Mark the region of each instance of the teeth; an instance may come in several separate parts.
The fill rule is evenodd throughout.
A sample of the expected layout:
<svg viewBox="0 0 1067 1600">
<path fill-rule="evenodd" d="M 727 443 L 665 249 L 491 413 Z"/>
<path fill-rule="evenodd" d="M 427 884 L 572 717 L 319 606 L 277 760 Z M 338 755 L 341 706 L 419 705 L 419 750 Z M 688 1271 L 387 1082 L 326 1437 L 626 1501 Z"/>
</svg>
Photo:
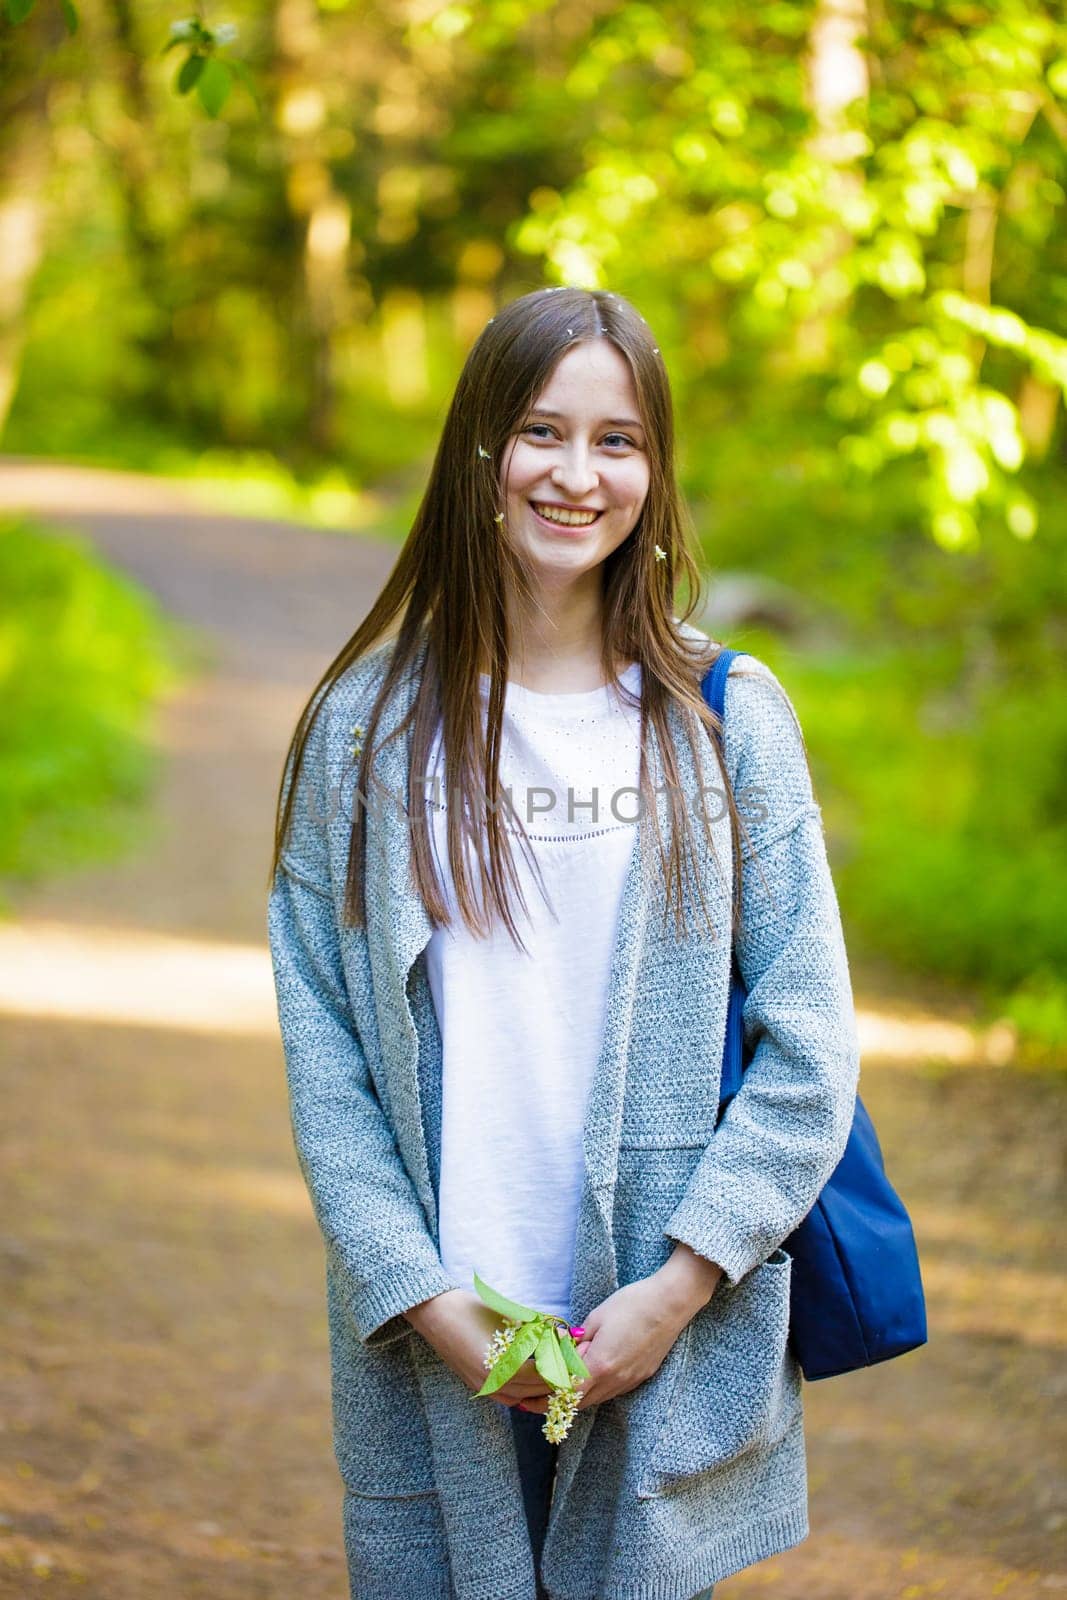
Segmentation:
<svg viewBox="0 0 1067 1600">
<path fill-rule="evenodd" d="M 535 504 L 535 508 L 541 516 L 548 520 L 560 523 L 565 525 L 582 526 L 588 525 L 595 520 L 599 513 L 595 512 L 583 512 L 569 511 Z"/>
</svg>

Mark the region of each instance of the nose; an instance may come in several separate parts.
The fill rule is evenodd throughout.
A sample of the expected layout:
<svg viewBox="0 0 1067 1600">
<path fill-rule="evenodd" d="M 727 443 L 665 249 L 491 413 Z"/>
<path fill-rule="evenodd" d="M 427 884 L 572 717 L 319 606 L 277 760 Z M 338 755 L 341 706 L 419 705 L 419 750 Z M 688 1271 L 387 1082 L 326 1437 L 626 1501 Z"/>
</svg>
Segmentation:
<svg viewBox="0 0 1067 1600">
<path fill-rule="evenodd" d="M 552 469 L 551 480 L 563 497 L 577 501 L 593 491 L 597 486 L 599 479 L 591 461 L 588 449 L 584 444 L 577 442 L 564 452 L 562 458 Z"/>
</svg>

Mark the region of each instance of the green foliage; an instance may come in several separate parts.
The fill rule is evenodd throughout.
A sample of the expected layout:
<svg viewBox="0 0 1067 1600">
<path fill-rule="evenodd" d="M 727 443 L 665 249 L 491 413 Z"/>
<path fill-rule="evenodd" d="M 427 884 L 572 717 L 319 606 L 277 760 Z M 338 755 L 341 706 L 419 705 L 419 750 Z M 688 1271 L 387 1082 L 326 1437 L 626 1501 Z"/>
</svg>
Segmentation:
<svg viewBox="0 0 1067 1600">
<path fill-rule="evenodd" d="M 570 1381 L 570 1370 L 563 1357 L 556 1329 L 550 1326 L 544 1329 L 538 1340 L 535 1352 L 535 1364 L 540 1375 L 553 1389 L 568 1388 Z"/>
<path fill-rule="evenodd" d="M 581 172 L 560 190 L 541 190 L 513 239 L 559 280 L 630 291 L 677 354 L 683 408 L 692 386 L 772 407 L 792 445 L 820 434 L 823 409 L 835 420 L 836 474 L 877 477 L 902 454 L 912 457 L 911 508 L 937 542 L 950 551 L 976 545 L 983 520 L 1030 538 L 1039 510 L 1011 481 L 1027 453 L 1014 392 L 1022 376 L 1067 389 L 1067 342 L 1039 321 L 1044 311 L 1018 269 L 1027 258 L 1062 304 L 1067 288 L 1055 218 L 1064 201 L 1064 115 L 1055 98 L 1067 27 L 1049 7 L 1017 1 L 938 16 L 907 4 L 890 7 L 855 48 L 870 74 L 871 88 L 839 111 L 815 105 L 795 40 L 814 25 L 818 7 L 755 8 L 734 4 L 613 7 L 576 55 L 566 88 L 596 110 Z M 988 377 L 981 372 L 987 347 L 1006 356 Z"/>
<path fill-rule="evenodd" d="M 490 1363 L 488 1376 L 474 1398 L 479 1398 L 495 1392 L 510 1380 L 529 1357 L 533 1356 L 538 1373 L 557 1395 L 569 1414 L 574 1403 L 572 1377 L 587 1379 L 591 1374 L 579 1354 L 565 1322 L 551 1313 L 542 1313 L 513 1301 L 488 1285 L 475 1270 L 473 1280 L 476 1291 L 483 1302 L 505 1319 L 506 1326 L 494 1336 L 487 1359 Z M 559 1419 L 551 1413 L 548 1426 L 553 1429 L 558 1420 L 562 1426 L 562 1411 Z"/>
<path fill-rule="evenodd" d="M 150 740 L 150 713 L 160 697 L 176 683 L 182 648 L 178 637 L 143 591 L 101 565 L 82 541 L 46 535 L 28 521 L 0 519 L 0 694 L 5 705 L 0 734 L 0 879 L 28 878 L 120 851 L 139 827 L 139 805 L 156 771 Z"/>
<path fill-rule="evenodd" d="M 1008 1015 L 1021 1029 L 1023 1058 L 1039 1060 L 1063 1051 L 1067 996 L 1067 932 L 1062 911 L 1067 895 L 1067 812 L 1063 806 L 1067 751 L 1067 709 L 1061 696 L 1034 696 L 1034 679 L 1024 663 L 1010 668 L 982 649 L 987 640 L 940 641 L 931 637 L 873 651 L 860 641 L 821 656 L 785 659 L 779 643 L 759 636 L 742 642 L 772 660 L 791 686 L 806 733 L 850 945 L 894 960 L 903 968 L 956 980 L 983 998 L 988 1016 Z"/>
<path fill-rule="evenodd" d="M 558 1330 L 558 1339 L 559 1345 L 567 1371 L 573 1376 L 582 1378 L 588 1375 L 588 1369 L 578 1354 L 575 1342 L 569 1331 Z"/>
<path fill-rule="evenodd" d="M 1025 683 L 987 684 L 968 704 L 959 702 L 959 655 L 952 647 L 899 647 L 891 656 L 843 655 L 828 662 L 819 676 L 811 666 L 801 677 L 818 699 L 810 720 L 838 806 L 852 814 L 852 848 L 841 865 L 840 890 L 851 919 L 877 948 L 903 962 L 1002 991 L 1023 981 L 1045 961 L 1067 972 L 1067 926 L 1061 913 L 1067 884 L 1067 826 L 1058 810 L 1067 762 L 1067 709 L 1053 701 L 1034 709 Z"/>
<path fill-rule="evenodd" d="M 480 1398 L 495 1392 L 510 1380 L 529 1357 L 539 1348 L 542 1337 L 542 1322 L 538 1319 L 526 1323 L 516 1331 L 504 1352 L 494 1363 L 484 1383 L 474 1398 Z"/>
<path fill-rule="evenodd" d="M 240 82 L 247 88 L 258 109 L 259 102 L 254 77 L 243 62 L 223 58 L 219 53 L 237 39 L 238 29 L 232 24 L 219 24 L 212 28 L 199 15 L 171 23 L 169 39 L 162 49 L 164 54 L 181 47 L 189 51 L 174 78 L 174 89 L 180 95 L 187 95 L 195 88 L 202 107 L 211 118 L 218 117 L 226 104 L 235 80 Z"/>
<path fill-rule="evenodd" d="M 729 643 L 767 656 L 794 695 L 805 728 L 850 943 L 926 976 L 940 975 L 978 991 L 990 1013 L 1014 1017 L 1024 1037 L 1023 1053 L 1036 1059 L 1061 1049 L 1055 1016 L 1067 1014 L 1067 947 L 1061 908 L 1067 898 L 1067 708 L 1061 690 L 1067 629 L 1067 506 L 1055 468 L 1021 470 L 1020 487 L 1046 508 L 1039 536 L 1028 542 L 994 529 L 979 548 L 948 555 L 914 529 L 907 463 L 866 489 L 823 473 L 821 452 L 775 451 L 769 425 L 755 421 L 740 434 L 711 431 L 700 459 L 697 510 L 711 571 L 754 570 L 774 578 L 804 603 L 807 626 L 793 642 L 754 628 L 724 628 Z"/>
<path fill-rule="evenodd" d="M 213 118 L 221 113 L 235 80 L 242 83 L 258 108 L 260 101 L 255 77 L 244 62 L 237 60 L 224 61 L 217 53 L 237 39 L 237 28 L 228 22 L 210 27 L 201 15 L 171 22 L 169 39 L 162 49 L 164 54 L 176 48 L 187 48 L 189 52 L 174 79 L 175 93 L 185 96 L 195 87 L 204 110 Z M 33 11 L 36 0 L 2 0 L 2 12 L 13 26 L 24 23 Z M 75 34 L 79 25 L 79 14 L 72 0 L 59 0 L 60 9 L 68 34 Z"/>
<path fill-rule="evenodd" d="M 475 1271 L 473 1278 L 476 1290 L 482 1300 L 503 1317 L 522 1323 L 539 1316 L 536 1311 L 511 1300 L 485 1283 Z"/>
</svg>

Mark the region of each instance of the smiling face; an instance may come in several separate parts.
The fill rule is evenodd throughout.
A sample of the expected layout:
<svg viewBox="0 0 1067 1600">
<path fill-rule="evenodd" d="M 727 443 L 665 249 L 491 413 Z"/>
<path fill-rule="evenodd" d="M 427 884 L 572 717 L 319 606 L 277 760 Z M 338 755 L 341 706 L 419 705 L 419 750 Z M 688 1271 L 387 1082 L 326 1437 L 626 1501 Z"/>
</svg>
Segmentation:
<svg viewBox="0 0 1067 1600">
<path fill-rule="evenodd" d="M 630 366 L 615 345 L 603 337 L 585 341 L 565 353 L 507 445 L 502 468 L 508 533 L 539 581 L 548 588 L 567 586 L 597 568 L 631 533 L 641 514 L 650 483 L 649 445 L 641 423 Z"/>
</svg>

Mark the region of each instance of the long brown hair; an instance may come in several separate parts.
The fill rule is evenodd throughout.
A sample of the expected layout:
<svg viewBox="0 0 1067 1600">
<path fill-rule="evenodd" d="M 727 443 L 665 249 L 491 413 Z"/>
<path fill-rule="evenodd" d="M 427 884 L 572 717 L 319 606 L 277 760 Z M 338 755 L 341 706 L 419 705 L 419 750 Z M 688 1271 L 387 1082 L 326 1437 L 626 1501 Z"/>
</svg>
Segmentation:
<svg viewBox="0 0 1067 1600">
<path fill-rule="evenodd" d="M 316 717 L 337 680 L 400 622 L 385 673 L 366 724 L 355 791 L 343 917 L 345 925 L 365 927 L 364 873 L 368 787 L 379 721 L 395 685 L 411 670 L 419 683 L 407 716 L 390 738 L 412 731 L 408 795 L 416 794 L 415 775 L 425 774 L 435 731 L 441 726 L 448 807 L 448 856 L 459 910 L 472 934 L 485 934 L 490 924 L 473 898 L 464 834 L 488 845 L 488 865 L 480 847 L 475 852 L 483 907 L 491 902 L 522 949 L 505 882 L 519 886 L 500 811 L 506 808 L 498 778 L 503 709 L 510 660 L 506 596 L 531 593 L 530 573 L 504 530 L 504 490 L 495 467 L 564 353 L 591 337 L 608 338 L 630 365 L 649 457 L 649 490 L 636 526 L 603 564 L 601 661 L 605 681 L 615 683 L 620 662 L 639 661 L 642 670 L 639 790 L 655 821 L 668 904 L 673 897 L 677 930 L 685 930 L 682 848 L 694 848 L 667 714 L 672 701 L 691 714 L 683 722 L 699 774 L 698 740 L 718 733 L 717 722 L 701 695 L 700 681 L 721 647 L 685 636 L 681 627 L 703 601 L 694 532 L 675 480 L 673 404 L 665 365 L 643 318 L 624 297 L 603 291 L 564 288 L 531 292 L 508 303 L 485 327 L 466 358 L 444 425 L 426 490 L 396 564 L 370 612 L 324 673 L 301 714 L 289 748 L 279 794 L 271 877 L 285 848 L 305 746 Z M 428 914 L 438 926 L 451 922 L 433 858 L 425 805 L 412 804 L 409 811 L 415 880 Z M 670 852 L 665 854 L 647 761 L 648 723 L 656 728 L 673 817 Z M 740 909 L 741 832 L 745 832 L 721 761 L 721 782 L 728 805 L 735 863 L 732 933 Z M 484 731 L 479 673 L 487 662 L 490 681 Z M 680 579 L 688 596 L 684 613 L 673 614 Z M 700 807 L 709 848 L 714 851 L 706 809 Z M 714 934 L 696 871 L 701 908 Z"/>
</svg>

